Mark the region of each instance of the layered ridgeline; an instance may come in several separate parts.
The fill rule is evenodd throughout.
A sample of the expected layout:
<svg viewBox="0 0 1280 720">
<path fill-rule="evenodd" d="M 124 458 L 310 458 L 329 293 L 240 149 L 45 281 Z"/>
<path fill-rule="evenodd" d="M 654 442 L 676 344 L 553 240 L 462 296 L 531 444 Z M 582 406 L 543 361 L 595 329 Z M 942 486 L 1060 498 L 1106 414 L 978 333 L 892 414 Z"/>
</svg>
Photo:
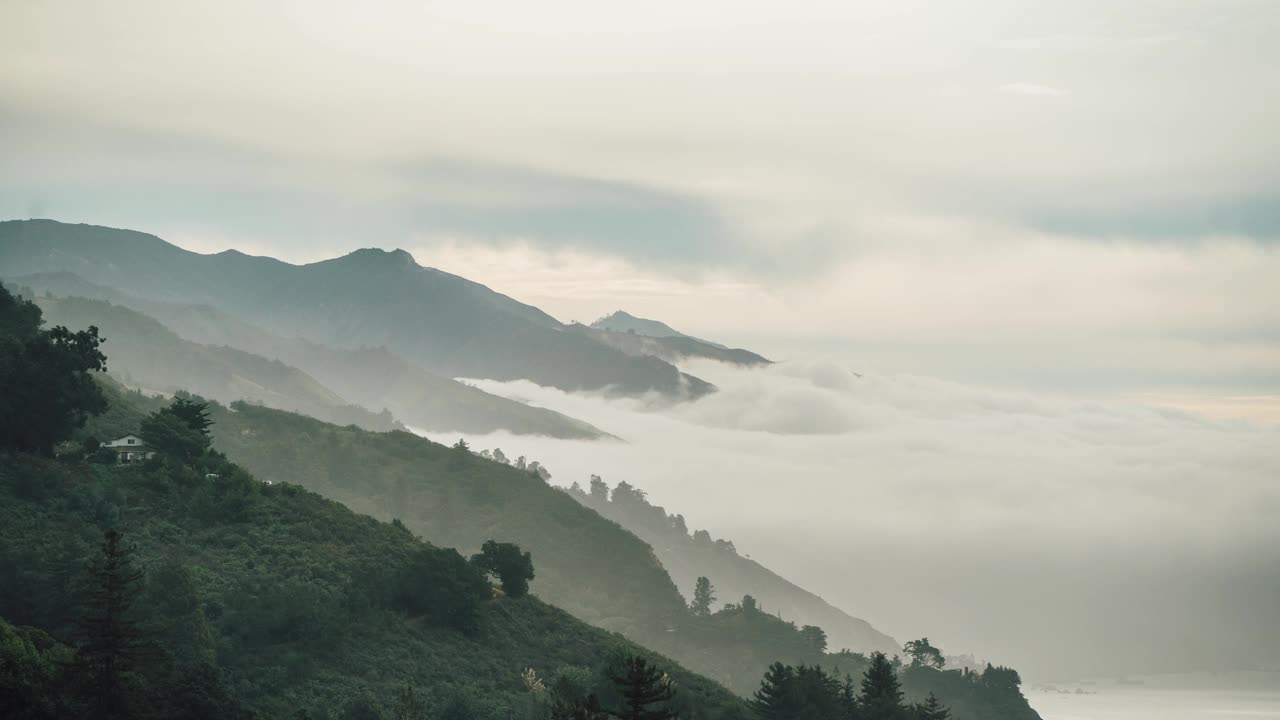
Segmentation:
<svg viewBox="0 0 1280 720">
<path fill-rule="evenodd" d="M 621 481 L 613 490 L 599 476 L 594 476 L 585 490 L 575 482 L 568 491 L 571 496 L 632 532 L 651 546 L 670 575 L 689 600 L 693 600 L 696 583 L 700 577 L 707 577 L 718 600 L 733 601 L 749 594 L 771 612 L 804 625 L 819 626 L 825 631 L 828 647 L 833 650 L 882 651 L 891 655 L 900 651 L 894 639 L 872 627 L 867 621 L 854 617 L 790 582 L 758 563 L 739 554 L 731 541 L 715 539 L 705 530 L 690 531 L 682 514 L 668 514 L 664 507 L 650 505 L 643 490 Z"/>
<path fill-rule="evenodd" d="M 355 424 L 369 429 L 390 430 L 397 425 L 389 413 L 376 414 L 349 402 L 305 372 L 281 362 L 230 347 L 199 344 L 183 339 L 155 320 L 124 307 L 82 298 L 60 298 L 45 297 L 37 300 L 48 322 L 71 327 L 98 326 L 105 340 L 104 347 L 110 351 L 112 373 L 126 384 L 153 392 L 171 393 L 184 389 L 223 402 L 242 400 L 300 412 L 342 425 Z"/>
<path fill-rule="evenodd" d="M 209 255 L 194 254 L 145 233 L 43 220 L 0 222 L 0 266 L 8 277 L 55 272 L 72 272 L 95 284 L 121 289 L 150 300 L 211 305 L 272 332 L 340 348 L 384 347 L 444 376 L 504 380 L 524 379 L 568 390 L 611 390 L 624 393 L 658 392 L 675 397 L 696 397 L 714 389 L 708 383 L 682 373 L 661 358 L 625 353 L 580 328 L 565 325 L 543 312 L 458 276 L 418 265 L 407 251 L 360 250 L 340 258 L 300 266 L 232 251 Z"/>
<path fill-rule="evenodd" d="M 512 719 L 599 718 L 601 706 L 626 717 L 738 718 L 746 707 L 724 689 L 616 635 L 605 633 L 527 595 L 534 561 L 516 545 L 489 541 L 473 559 L 421 541 L 398 522 L 381 523 L 296 486 L 262 482 L 212 448 L 207 404 L 186 396 L 158 402 L 94 382 L 106 362 L 97 330 L 43 326 L 40 309 L 0 289 L 0 647 L 0 718 L 171 718 Z M 145 460 L 97 445 L 88 434 L 111 425 L 133 427 L 147 451 Z"/>
<path fill-rule="evenodd" d="M 655 356 L 671 362 L 677 362 L 690 358 L 701 358 L 745 366 L 759 366 L 771 364 L 769 360 L 755 353 L 686 335 L 659 321 L 635 317 L 623 311 L 619 310 L 590 324 L 589 329 L 598 340 L 629 354 Z"/>
<path fill-rule="evenodd" d="M 463 445 L 447 447 L 406 432 L 369 432 L 353 427 L 339 427 L 292 413 L 240 403 L 232 407 L 210 406 L 215 444 L 262 480 L 303 485 L 362 513 L 399 523 L 437 545 L 473 552 L 489 537 L 509 540 L 532 552 L 538 569 L 529 587 L 532 594 L 594 625 L 618 632 L 747 697 L 759 688 L 762 676 L 773 662 L 823 666 L 837 675 L 857 677 L 869 667 L 865 652 L 829 652 L 823 629 L 779 618 L 749 594 L 710 613 L 689 607 L 649 545 L 533 473 L 479 457 Z M 908 699 L 921 701 L 931 692 L 951 707 L 959 720 L 1035 719 L 1015 685 L 994 691 L 979 675 L 925 669 L 903 678 Z M 139 423 L 146 412 L 160 409 L 168 401 L 108 387 L 113 413 L 90 420 L 81 434 L 98 437 L 116 436 Z"/>
<path fill-rule="evenodd" d="M 156 387 L 157 378 L 149 372 L 158 368 L 152 362 L 138 368 L 128 361 L 135 355 L 145 356 L 158 350 L 149 346 L 152 336 L 128 332 L 152 317 L 184 339 L 207 346 L 211 353 L 233 348 L 284 363 L 305 372 L 345 401 L 373 411 L 388 410 L 395 418 L 417 429 L 482 433 L 504 430 L 517 434 L 535 434 L 568 439 L 596 439 L 608 436 L 589 424 L 559 413 L 494 395 L 455 380 L 432 373 L 385 348 L 336 349 L 299 338 L 284 338 L 209 306 L 147 300 L 125 292 L 93 284 L 71 273 L 46 273 L 13 278 L 10 284 L 44 294 L 98 299 L 121 307 L 102 309 L 104 333 L 116 343 L 111 347 L 129 355 L 114 363 L 111 371 L 126 370 L 137 383 Z M 206 389 L 194 378 L 184 387 L 205 396 L 228 403 L 241 398 L 280 408 L 296 410 L 322 419 L 374 429 L 381 429 L 358 419 L 344 420 L 302 406 L 303 398 L 290 398 L 292 403 L 267 399 L 250 391 L 241 396 Z M 116 328 L 105 320 L 122 316 L 125 307 L 148 316 Z M 83 309 L 83 301 L 71 305 Z"/>
<path fill-rule="evenodd" d="M 237 673 L 226 653 L 271 659 L 246 671 L 274 688 L 307 688 L 312 679 L 292 664 L 337 663 L 341 668 L 310 687 L 352 687 L 351 672 L 402 677 L 403 669 L 376 654 L 423 625 L 443 624 L 455 631 L 474 630 L 474 567 L 446 551 L 422 550 L 408 566 L 385 554 L 339 570 L 324 565 L 330 554 L 341 558 L 359 538 L 346 530 L 328 536 L 326 520 L 312 515 L 289 524 L 308 546 L 281 555 L 270 528 L 288 510 L 257 498 L 293 495 L 283 483 L 264 487 L 224 459 L 191 448 L 190 403 L 164 410 L 169 401 L 113 388 L 108 403 L 94 384 L 61 379 L 59 373 L 102 368 L 93 333 L 33 333 L 39 310 L 28 304 L 0 323 L 0 384 L 6 400 L 0 419 L 4 447 L 46 452 L 75 419 L 75 405 L 97 415 L 62 452 L 62 463 L 33 460 L 35 471 L 23 473 L 21 454 L 0 463 L 17 499 L 2 504 L 19 510 L 0 527 L 18 529 L 3 545 L 4 588 L 18 588 L 0 611 L 28 618 L 50 604 L 39 596 L 70 587 L 65 564 L 40 564 L 59 543 L 23 523 L 29 515 L 54 523 L 79 519 L 104 525 L 126 518 L 140 522 L 142 542 L 156 549 L 177 545 L 194 536 L 197 522 L 244 522 L 236 534 L 219 525 L 196 546 L 183 547 L 182 557 L 226 560 L 225 570 L 269 576 L 231 585 L 220 569 L 195 573 L 221 600 L 204 612 L 204 621 L 222 619 L 234 600 L 249 614 L 229 616 L 215 657 L 227 673 Z M 519 542 L 540 558 L 533 590 L 606 627 L 619 627 L 648 646 L 718 678 L 743 695 L 755 690 L 771 661 L 794 664 L 796 678 L 816 677 L 800 667 L 821 664 L 839 675 L 886 668 L 885 661 L 855 653 L 827 654 L 823 629 L 781 620 L 749 596 L 712 613 L 710 606 L 689 609 L 647 544 L 531 473 L 482 459 L 461 443 L 449 449 L 405 432 L 376 433 L 329 424 L 286 412 L 242 403 L 211 409 L 219 444 L 266 480 L 295 478 L 353 506 L 406 521 L 388 526 L 412 540 L 407 529 L 471 552 L 488 537 Z M 963 718 L 1034 718 L 1018 690 L 1017 673 L 996 667 L 977 674 L 922 667 L 880 674 L 892 686 L 897 673 L 915 700 L 933 692 Z M 94 453 L 95 441 L 138 431 L 146 442 L 173 448 L 116 484 L 111 454 Z M 254 698 L 254 681 L 239 680 L 230 691 L 216 683 L 218 669 L 158 669 L 158 684 L 208 697 Z M 375 638 L 369 645 L 352 641 L 359 658 L 353 662 L 309 641 L 339 636 L 353 628 Z M 276 597 L 268 588 L 277 568 L 292 568 L 315 585 Z M 464 686 L 468 665 L 443 661 L 430 671 Z M 506 665 L 478 657 L 495 689 Z M 537 632 L 528 619 L 515 618 L 510 632 Z M 158 595 L 201 606 L 167 585 Z M 48 510 L 45 502 L 70 486 L 67 502 Z M 476 712 L 452 713 L 447 706 L 436 717 L 476 717 Z M 87 543 L 92 533 L 83 524 L 71 533 Z M 248 622 L 251 614 L 264 608 L 269 621 Z M 340 698 L 327 694 L 319 705 L 336 708 Z M 0 292 L 0 312 L 14 307 L 6 293 Z M 236 632 L 248 636 L 243 647 L 232 644 Z M 387 612 L 408 615 L 408 625 L 387 616 Z M 112 492 L 106 503 L 93 493 L 104 488 Z M 361 709 L 359 700 L 353 717 L 377 717 Z M 440 639 L 448 656 L 462 652 Z M 372 629 L 359 624 L 363 617 L 375 617 Z M 56 466 L 79 475 L 54 476 Z M 821 697 L 836 697 L 825 682 Z M 403 655 L 428 651 L 416 646 Z"/>
</svg>

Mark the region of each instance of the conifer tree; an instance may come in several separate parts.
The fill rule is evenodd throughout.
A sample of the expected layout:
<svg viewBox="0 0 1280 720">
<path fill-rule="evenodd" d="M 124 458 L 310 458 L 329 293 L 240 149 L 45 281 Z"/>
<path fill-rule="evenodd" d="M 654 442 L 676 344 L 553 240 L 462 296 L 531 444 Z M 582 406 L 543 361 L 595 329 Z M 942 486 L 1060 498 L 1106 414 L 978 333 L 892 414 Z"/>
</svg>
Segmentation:
<svg viewBox="0 0 1280 720">
<path fill-rule="evenodd" d="M 699 576 L 696 582 L 693 600 L 691 604 L 691 609 L 695 615 L 704 616 L 709 616 L 711 613 L 711 607 L 716 598 L 713 587 L 708 578 L 704 576 Z"/>
<path fill-rule="evenodd" d="M 761 686 L 755 693 L 749 704 L 761 720 L 783 720 L 794 715 L 797 703 L 795 696 L 795 672 L 793 668 L 780 662 L 773 662 L 761 682 Z"/>
<path fill-rule="evenodd" d="M 619 668 L 609 671 L 608 676 L 615 685 L 623 699 L 624 707 L 611 713 L 622 720 L 675 720 L 679 714 L 669 705 L 674 698 L 674 688 L 670 677 L 642 657 L 632 655 L 623 659 Z"/>
<path fill-rule="evenodd" d="M 930 692 L 924 704 L 917 705 L 916 715 L 919 720 L 949 720 L 950 716 L 950 710 L 942 705 L 933 692 Z"/>
<path fill-rule="evenodd" d="M 841 720 L 858 720 L 859 716 L 858 699 L 855 685 L 851 676 L 846 675 L 840 689 L 839 698 L 840 714 Z"/>
<path fill-rule="evenodd" d="M 893 665 L 882 652 L 874 652 L 871 657 L 871 664 L 865 672 L 861 684 L 861 695 L 859 701 L 861 719 L 868 720 L 899 720 L 905 717 L 907 711 L 903 703 L 903 694 L 900 683 Z"/>
<path fill-rule="evenodd" d="M 84 643 L 79 650 L 79 660 L 88 672 L 96 718 L 107 720 L 129 716 L 129 695 L 126 678 L 136 659 L 140 633 L 129 614 L 142 573 L 132 567 L 129 548 L 124 544 L 122 534 L 115 530 L 107 530 L 99 554 L 91 566 L 85 614 L 82 621 Z"/>
</svg>

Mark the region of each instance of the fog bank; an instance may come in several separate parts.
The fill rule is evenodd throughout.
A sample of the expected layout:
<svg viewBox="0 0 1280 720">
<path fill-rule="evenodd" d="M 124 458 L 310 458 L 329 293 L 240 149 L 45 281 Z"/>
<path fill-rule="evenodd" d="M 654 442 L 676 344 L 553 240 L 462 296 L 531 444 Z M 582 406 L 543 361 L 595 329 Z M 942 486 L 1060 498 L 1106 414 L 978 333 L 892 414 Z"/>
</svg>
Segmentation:
<svg viewBox="0 0 1280 720">
<path fill-rule="evenodd" d="M 925 377 L 858 374 L 832 362 L 797 360 L 754 372 L 710 364 L 684 368 L 717 384 L 722 391 L 696 402 L 671 406 L 656 401 L 567 394 L 526 383 L 473 382 L 485 389 L 577 416 L 625 439 L 625 443 L 585 443 L 503 435 L 468 436 L 473 448 L 502 447 L 509 456 L 525 455 L 543 462 L 563 485 L 600 473 L 611 485 L 623 480 L 647 490 L 652 501 L 737 544 L 738 549 L 901 640 L 926 634 L 949 651 L 964 651 L 1015 665 L 1034 678 L 1067 678 L 1101 674 L 1251 666 L 1280 661 L 1280 554 L 1275 517 L 1280 508 L 1280 428 L 1209 420 L 1181 411 L 992 390 Z"/>
</svg>

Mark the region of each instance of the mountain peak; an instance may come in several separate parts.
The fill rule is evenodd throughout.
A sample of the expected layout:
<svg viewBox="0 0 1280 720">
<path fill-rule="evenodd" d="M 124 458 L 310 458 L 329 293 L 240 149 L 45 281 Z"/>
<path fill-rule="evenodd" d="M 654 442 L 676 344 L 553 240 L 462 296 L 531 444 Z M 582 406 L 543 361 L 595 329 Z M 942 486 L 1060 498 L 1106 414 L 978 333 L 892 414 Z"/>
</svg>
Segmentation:
<svg viewBox="0 0 1280 720">
<path fill-rule="evenodd" d="M 379 265 L 401 267 L 401 266 L 416 267 L 417 263 L 412 254 L 403 249 L 386 250 L 372 247 L 355 250 L 349 254 L 343 259 L 371 265 L 375 264 Z"/>
<path fill-rule="evenodd" d="M 618 310 L 613 313 L 592 323 L 591 327 L 596 329 L 654 337 L 685 337 L 685 335 L 666 324 L 659 321 L 642 318 L 630 314 L 623 310 Z"/>
</svg>

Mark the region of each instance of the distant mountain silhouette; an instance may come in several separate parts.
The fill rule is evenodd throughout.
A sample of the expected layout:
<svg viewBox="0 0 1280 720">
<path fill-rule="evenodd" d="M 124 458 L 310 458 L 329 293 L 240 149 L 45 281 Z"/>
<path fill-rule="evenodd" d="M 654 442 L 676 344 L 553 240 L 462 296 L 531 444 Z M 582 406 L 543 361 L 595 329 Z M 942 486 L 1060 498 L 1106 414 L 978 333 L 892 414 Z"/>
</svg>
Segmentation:
<svg viewBox="0 0 1280 720">
<path fill-rule="evenodd" d="M 772 362 L 755 353 L 746 350 L 731 348 L 719 343 L 698 338 L 682 333 L 660 321 L 636 317 L 619 309 L 611 314 L 592 323 L 590 327 L 599 340 L 631 355 L 656 357 L 671 362 L 677 362 L 686 358 L 704 358 L 744 366 L 768 365 Z"/>
<path fill-rule="evenodd" d="M 627 353 L 593 335 L 563 324 L 542 311 L 463 278 L 417 264 L 408 252 L 365 249 L 334 259 L 300 266 L 230 250 L 209 256 L 190 252 L 146 233 L 87 225 L 74 225 L 48 220 L 0 221 L 0 266 L 9 277 L 39 273 L 72 272 L 95 284 L 124 290 L 146 299 L 211 305 L 271 332 L 339 348 L 384 347 L 425 368 L 450 377 L 474 377 L 506 381 L 524 379 L 566 390 L 600 390 L 628 394 L 656 392 L 675 398 L 694 398 L 715 390 L 709 383 L 683 373 L 659 357 Z"/>
<path fill-rule="evenodd" d="M 72 273 L 45 273 L 8 279 L 11 286 L 28 288 L 36 293 L 101 300 L 121 307 L 110 316 L 121 316 L 125 307 L 158 321 L 183 339 L 219 349 L 235 348 L 291 365 L 305 372 L 348 401 L 373 411 L 388 410 L 398 419 L 420 430 L 486 433 L 503 430 L 519 434 L 534 434 L 571 439 L 597 439 L 607 434 L 584 422 L 547 409 L 520 403 L 427 371 L 385 348 L 335 349 L 298 338 L 284 338 L 228 315 L 211 306 L 145 300 L 119 290 L 94 285 Z M 146 384 L 152 373 L 135 373 L 134 384 Z M 227 402 L 240 398 L 219 392 L 208 396 Z M 147 343 L 136 344 L 132 351 L 148 353 Z M 267 404 L 287 409 L 295 407 L 280 401 Z M 317 417 L 325 417 L 324 413 L 310 412 Z M 148 371 L 158 367 L 148 363 Z M 126 369 L 113 363 L 113 369 Z"/>
</svg>

